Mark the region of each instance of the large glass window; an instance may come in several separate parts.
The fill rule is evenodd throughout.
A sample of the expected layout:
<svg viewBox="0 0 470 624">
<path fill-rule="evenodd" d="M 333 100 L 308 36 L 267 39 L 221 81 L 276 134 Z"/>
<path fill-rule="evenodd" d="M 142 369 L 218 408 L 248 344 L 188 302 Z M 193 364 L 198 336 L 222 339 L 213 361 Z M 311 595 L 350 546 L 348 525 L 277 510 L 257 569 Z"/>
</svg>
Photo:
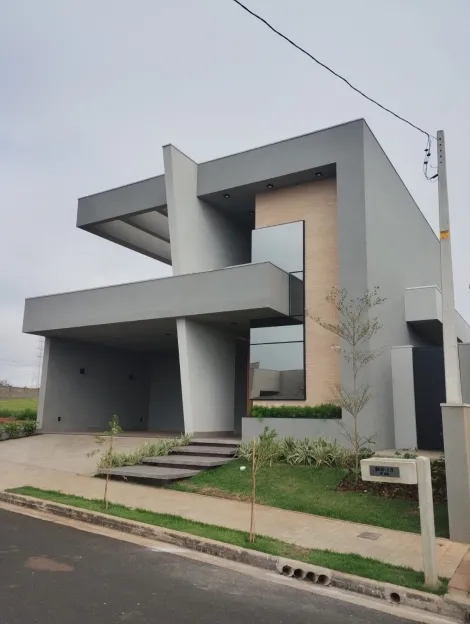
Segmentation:
<svg viewBox="0 0 470 624">
<path fill-rule="evenodd" d="M 250 334 L 250 399 L 273 400 L 305 400 L 304 314 L 304 222 L 300 221 L 254 230 L 252 238 L 252 262 L 270 262 L 289 273 L 290 318 L 283 320 L 285 324 L 279 325 L 279 319 L 273 319 L 273 325 L 252 328 Z"/>
</svg>

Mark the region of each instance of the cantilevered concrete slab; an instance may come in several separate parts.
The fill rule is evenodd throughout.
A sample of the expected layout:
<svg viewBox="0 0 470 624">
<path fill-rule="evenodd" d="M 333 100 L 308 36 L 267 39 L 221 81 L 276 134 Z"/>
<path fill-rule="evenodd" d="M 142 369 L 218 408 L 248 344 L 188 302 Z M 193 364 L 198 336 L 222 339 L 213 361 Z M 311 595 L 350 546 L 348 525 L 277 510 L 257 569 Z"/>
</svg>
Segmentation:
<svg viewBox="0 0 470 624">
<path fill-rule="evenodd" d="M 405 292 L 405 314 L 406 322 L 412 326 L 427 339 L 436 344 L 442 345 L 442 294 L 439 288 L 435 285 L 412 288 L 407 288 Z M 457 338 L 461 342 L 470 342 L 470 326 L 456 310 L 455 314 Z"/>
<path fill-rule="evenodd" d="M 147 323 L 184 317 L 224 323 L 233 330 L 237 323 L 249 323 L 250 319 L 279 318 L 289 315 L 289 275 L 269 262 L 231 267 L 225 269 L 94 289 L 34 298 L 26 300 L 23 331 L 27 333 L 87 340 L 86 328 L 106 327 L 115 324 L 130 324 Z M 156 324 L 150 332 L 158 330 Z M 103 337 L 107 331 L 103 328 Z"/>
</svg>

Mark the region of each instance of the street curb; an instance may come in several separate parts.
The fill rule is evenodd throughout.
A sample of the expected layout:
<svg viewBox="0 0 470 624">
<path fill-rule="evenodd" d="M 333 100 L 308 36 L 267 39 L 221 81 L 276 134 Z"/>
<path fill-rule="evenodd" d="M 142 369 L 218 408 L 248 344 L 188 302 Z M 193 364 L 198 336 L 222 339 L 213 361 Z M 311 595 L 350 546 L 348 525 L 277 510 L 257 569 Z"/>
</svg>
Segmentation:
<svg viewBox="0 0 470 624">
<path fill-rule="evenodd" d="M 300 582 L 314 582 L 396 604 L 423 610 L 435 614 L 463 621 L 470 621 L 470 602 L 449 595 L 439 596 L 390 584 L 351 575 L 294 560 L 286 559 L 197 536 L 152 525 L 137 522 L 79 508 L 7 492 L 0 492 L 0 501 L 6 503 L 75 520 L 142 537 L 152 539 L 215 556 L 293 577 Z"/>
</svg>

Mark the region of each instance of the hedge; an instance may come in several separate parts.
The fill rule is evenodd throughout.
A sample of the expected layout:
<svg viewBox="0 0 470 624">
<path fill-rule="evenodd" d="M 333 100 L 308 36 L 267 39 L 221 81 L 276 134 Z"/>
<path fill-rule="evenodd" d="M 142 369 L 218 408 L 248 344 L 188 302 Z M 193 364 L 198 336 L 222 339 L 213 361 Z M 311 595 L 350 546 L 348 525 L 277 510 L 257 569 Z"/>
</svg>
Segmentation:
<svg viewBox="0 0 470 624">
<path fill-rule="evenodd" d="M 298 418 L 321 419 L 341 419 L 342 415 L 341 411 L 341 407 L 333 404 L 321 404 L 312 406 L 293 406 L 285 405 L 272 407 L 260 405 L 254 405 L 251 410 L 251 416 L 261 419 L 268 418 Z"/>
</svg>

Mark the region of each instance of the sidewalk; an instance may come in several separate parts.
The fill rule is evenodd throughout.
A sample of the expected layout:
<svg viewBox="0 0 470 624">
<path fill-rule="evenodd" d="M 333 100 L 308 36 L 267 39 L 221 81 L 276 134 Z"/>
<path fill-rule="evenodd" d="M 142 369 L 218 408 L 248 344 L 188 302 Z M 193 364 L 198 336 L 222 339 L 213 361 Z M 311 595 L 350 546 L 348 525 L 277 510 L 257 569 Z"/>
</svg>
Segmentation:
<svg viewBox="0 0 470 624">
<path fill-rule="evenodd" d="M 391 564 L 407 566 L 418 570 L 422 570 L 421 543 L 419 535 L 322 517 L 264 506 L 256 506 L 256 532 L 308 548 L 326 549 L 344 553 L 353 553 L 382 560 Z M 122 482 L 110 482 L 109 500 L 129 507 L 138 507 L 157 512 L 178 515 L 194 520 L 240 530 L 247 531 L 249 526 L 249 503 L 203 496 L 196 494 L 153 488 Z M 4 459 L 0 456 L 0 490 L 26 485 L 56 490 L 89 498 L 101 498 L 103 494 L 103 482 L 89 476 L 73 474 L 70 464 L 64 469 L 31 465 L 24 456 L 16 460 Z M 443 539 L 437 539 L 439 574 L 444 577 L 452 577 L 470 546 Z"/>
<path fill-rule="evenodd" d="M 256 532 L 307 548 L 329 549 L 336 552 L 353 553 L 382 560 L 391 564 L 407 566 L 418 570 L 422 570 L 421 540 L 419 535 L 317 516 L 259 505 L 256 511 Z M 0 444 L 0 490 L 27 485 L 60 491 L 89 498 L 101 498 L 103 494 L 103 482 L 92 477 L 97 458 L 91 458 L 86 454 L 96 447 L 93 436 L 41 435 Z M 148 487 L 124 482 L 111 482 L 109 490 L 110 501 L 130 507 L 138 507 L 157 512 L 178 515 L 194 520 L 246 531 L 249 527 L 249 503 L 194 494 Z M 452 577 L 470 547 L 444 539 L 437 539 L 439 574 L 444 577 Z M 123 438 L 115 441 L 120 450 L 128 450 L 142 443 L 142 439 Z"/>
</svg>

